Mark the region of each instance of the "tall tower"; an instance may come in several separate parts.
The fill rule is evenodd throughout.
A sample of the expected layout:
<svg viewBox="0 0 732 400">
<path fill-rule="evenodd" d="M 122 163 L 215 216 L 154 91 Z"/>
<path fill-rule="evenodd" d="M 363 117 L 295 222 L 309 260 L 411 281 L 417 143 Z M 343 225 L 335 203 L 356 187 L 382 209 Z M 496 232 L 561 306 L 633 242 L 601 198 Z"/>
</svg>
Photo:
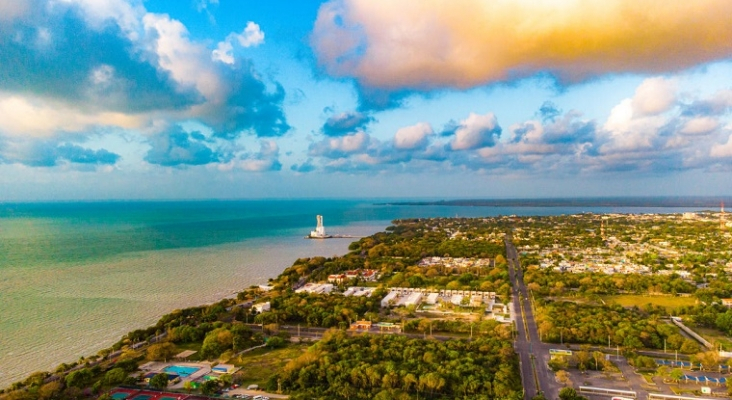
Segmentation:
<svg viewBox="0 0 732 400">
<path fill-rule="evenodd" d="M 722 200 L 720 207 L 720 229 L 723 230 L 726 228 L 725 221 L 724 203 Z"/>
<path fill-rule="evenodd" d="M 310 237 L 321 238 L 322 238 L 326 237 L 325 230 L 323 223 L 323 219 L 322 215 L 318 215 L 316 216 L 317 224 L 315 231 L 311 231 Z"/>
</svg>

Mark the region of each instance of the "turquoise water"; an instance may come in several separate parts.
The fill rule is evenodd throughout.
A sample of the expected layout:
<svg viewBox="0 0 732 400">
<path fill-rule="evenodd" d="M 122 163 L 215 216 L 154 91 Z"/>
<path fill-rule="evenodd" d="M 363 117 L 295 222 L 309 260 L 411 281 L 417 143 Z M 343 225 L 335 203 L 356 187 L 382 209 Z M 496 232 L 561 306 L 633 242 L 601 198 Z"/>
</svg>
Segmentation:
<svg viewBox="0 0 732 400">
<path fill-rule="evenodd" d="M 176 365 L 172 365 L 165 368 L 164 369 L 165 372 L 170 372 L 178 374 L 180 376 L 185 378 L 198 371 L 201 368 Z"/>
<path fill-rule="evenodd" d="M 253 284 L 261 284 L 274 277 L 300 257 L 340 255 L 346 253 L 349 240 L 303 240 L 304 236 L 315 226 L 315 215 L 322 214 L 327 232 L 354 235 L 369 235 L 384 229 L 392 219 L 443 216 L 544 215 L 583 212 L 623 212 L 618 208 L 566 207 L 520 207 L 378 206 L 368 201 L 314 200 L 272 200 L 264 201 L 112 202 L 0 204 L 0 362 L 0 388 L 39 370 L 52 370 L 62 362 L 72 362 L 110 345 L 128 331 L 151 325 L 162 315 L 175 309 L 217 301 Z M 687 209 L 650 209 L 632 208 L 624 212 L 676 212 Z"/>
</svg>

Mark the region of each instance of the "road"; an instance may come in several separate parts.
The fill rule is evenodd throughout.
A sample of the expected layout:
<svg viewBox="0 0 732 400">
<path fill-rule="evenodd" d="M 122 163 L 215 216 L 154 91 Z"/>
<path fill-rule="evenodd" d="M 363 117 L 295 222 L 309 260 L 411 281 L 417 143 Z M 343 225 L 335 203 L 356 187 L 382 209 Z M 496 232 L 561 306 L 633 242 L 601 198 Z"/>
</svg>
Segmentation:
<svg viewBox="0 0 732 400">
<path fill-rule="evenodd" d="M 522 380 L 524 388 L 524 399 L 529 400 L 540 391 L 549 399 L 557 399 L 560 387 L 556 381 L 553 373 L 548 367 L 550 345 L 542 343 L 539 336 L 531 305 L 531 301 L 523 280 L 523 276 L 517 251 L 511 240 L 510 235 L 506 235 L 505 241 L 509 275 L 513 286 L 512 299 L 514 309 L 517 313 L 516 318 L 517 337 L 515 343 L 515 347 L 520 359 Z"/>
</svg>

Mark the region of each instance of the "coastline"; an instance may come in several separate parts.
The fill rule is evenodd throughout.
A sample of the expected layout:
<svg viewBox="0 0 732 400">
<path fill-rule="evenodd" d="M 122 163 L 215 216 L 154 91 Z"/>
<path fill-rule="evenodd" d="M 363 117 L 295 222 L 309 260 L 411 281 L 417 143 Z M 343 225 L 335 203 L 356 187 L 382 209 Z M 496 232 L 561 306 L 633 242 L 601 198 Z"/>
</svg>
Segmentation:
<svg viewBox="0 0 732 400">
<path fill-rule="evenodd" d="M 32 286 L 12 299 L 16 302 L 5 310 L 0 310 L 0 333 L 9 339 L 0 344 L 0 367 L 0 379 L 0 387 L 4 387 L 40 370 L 54 370 L 60 363 L 76 360 L 81 356 L 89 356 L 110 345 L 132 330 L 153 325 L 160 317 L 174 310 L 214 302 L 252 285 L 262 283 L 279 274 L 298 258 L 317 255 L 328 256 L 346 254 L 350 240 L 306 240 L 302 238 L 303 230 L 290 224 L 273 231 L 275 236 L 250 237 L 238 242 L 199 247 L 169 248 L 147 252 L 126 253 L 115 258 L 114 266 L 107 262 L 87 262 L 65 263 L 62 270 L 18 270 L 10 280 L 6 279 L 9 269 L 0 269 L 0 300 L 7 300 L 8 290 L 15 290 L 13 281 Z M 498 215 L 554 215 L 593 212 L 667 213 L 693 211 L 689 208 L 678 209 L 658 207 L 622 209 L 606 207 L 553 207 L 510 208 L 437 206 L 419 207 L 376 207 L 361 203 L 340 209 L 340 224 L 325 224 L 328 231 L 368 235 L 386 229 L 392 219 L 443 217 L 475 217 Z M 116 325 L 106 320 L 90 321 L 92 315 L 117 317 Z M 63 315 L 65 309 L 80 309 L 91 305 L 91 309 L 72 315 Z M 14 307 L 23 307 L 26 314 L 6 316 Z M 17 339 L 34 335 L 32 343 L 21 343 Z M 51 336 L 35 341 L 35 336 L 45 333 Z M 200 285 L 207 286 L 204 293 L 195 291 Z M 109 302 L 117 305 L 112 310 L 105 308 Z M 134 314 L 135 309 L 144 310 L 147 314 Z M 222 262 L 222 248 L 228 256 Z M 139 292 L 141 284 L 148 291 Z M 310 252 L 298 250 L 308 248 Z"/>
<path fill-rule="evenodd" d="M 318 256 L 339 256 L 347 253 L 351 241 L 318 241 L 304 240 L 301 235 L 274 238 L 262 237 L 241 242 L 193 249 L 178 249 L 139 253 L 111 262 L 77 265 L 54 277 L 56 288 L 49 289 L 50 282 L 40 282 L 41 300 L 49 302 L 43 306 L 53 307 L 53 303 L 71 304 L 94 303 L 93 310 L 77 315 L 67 315 L 54 319 L 53 312 L 35 317 L 47 321 L 37 321 L 43 329 L 53 329 L 52 340 L 36 341 L 24 350 L 17 339 L 28 335 L 23 331 L 37 328 L 29 328 L 27 322 L 8 335 L 7 350 L 0 353 L 0 365 L 8 366 L 0 370 L 0 388 L 4 388 L 37 371 L 52 371 L 62 363 L 69 363 L 109 347 L 130 331 L 154 325 L 162 316 L 178 309 L 215 303 L 253 285 L 262 284 L 277 276 L 299 258 Z M 366 223 L 333 228 L 345 231 L 372 234 L 384 229 L 388 225 L 377 225 L 370 221 Z M 182 275 L 188 277 L 175 284 L 162 270 L 166 267 L 186 260 Z M 110 270 L 131 276 L 120 285 L 125 294 L 109 293 L 115 286 L 114 274 Z M 137 295 L 134 288 L 146 282 L 154 283 L 156 279 L 165 290 L 158 292 L 155 284 L 147 286 L 149 294 Z M 67 275 L 88 274 L 80 284 L 69 282 Z M 160 264 L 156 271 L 150 271 L 142 264 L 156 260 Z M 207 286 L 206 293 L 190 294 L 190 290 L 201 285 Z M 86 288 L 86 293 L 76 294 L 80 286 Z M 103 307 L 111 304 L 112 308 L 104 312 Z M 75 321 L 63 320 L 67 317 Z"/>
</svg>

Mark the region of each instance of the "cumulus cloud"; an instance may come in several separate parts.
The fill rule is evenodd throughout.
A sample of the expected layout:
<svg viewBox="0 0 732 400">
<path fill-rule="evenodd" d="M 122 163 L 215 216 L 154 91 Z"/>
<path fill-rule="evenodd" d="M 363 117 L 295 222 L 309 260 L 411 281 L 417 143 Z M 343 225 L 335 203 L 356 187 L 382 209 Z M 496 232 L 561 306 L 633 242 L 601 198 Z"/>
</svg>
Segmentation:
<svg viewBox="0 0 732 400">
<path fill-rule="evenodd" d="M 636 90 L 634 97 L 632 99 L 632 107 L 634 114 L 638 116 L 659 114 L 668 110 L 676 102 L 676 86 L 673 81 L 662 77 L 652 77 L 644 80 Z"/>
<path fill-rule="evenodd" d="M 105 149 L 91 149 L 67 142 L 62 143 L 50 138 L 49 140 L 38 140 L 30 141 L 26 140 L 7 142 L 0 150 L 0 159 L 7 163 L 17 163 L 33 167 L 53 167 L 65 164 L 69 165 L 93 167 L 116 164 L 120 160 L 121 156 Z M 76 168 L 84 170 L 92 170 L 95 168 Z"/>
<path fill-rule="evenodd" d="M 233 159 L 227 163 L 219 165 L 219 170 L 225 170 L 240 169 L 249 172 L 255 172 L 278 171 L 282 169 L 282 165 L 279 159 L 279 147 L 275 141 L 271 140 L 262 140 L 260 143 L 260 148 L 259 152 L 253 153 L 244 153 Z"/>
<path fill-rule="evenodd" d="M 265 36 L 258 25 L 250 20 L 244 30 L 240 33 L 230 33 L 224 41 L 219 42 L 216 49 L 212 53 L 212 59 L 227 64 L 234 64 L 235 61 L 233 52 L 235 43 L 244 48 L 257 46 L 265 42 L 264 41 Z"/>
<path fill-rule="evenodd" d="M 677 105 L 675 83 L 663 78 L 655 77 L 644 80 L 636 90 L 634 96 L 623 100 L 611 110 L 610 115 L 603 126 L 606 139 L 605 143 L 600 147 L 600 151 L 605 153 L 634 151 L 654 148 L 660 145 L 662 130 L 669 122 L 668 116 L 662 115 Z"/>
<path fill-rule="evenodd" d="M 720 158 L 728 158 L 732 157 L 732 134 L 728 138 L 726 143 L 722 144 L 714 144 L 711 148 L 710 153 L 709 153 L 711 157 Z"/>
<path fill-rule="evenodd" d="M 732 26 L 728 20 L 732 12 L 732 3 L 726 0 L 704 0 L 692 2 L 654 0 L 641 2 L 630 0 L 585 1 L 497 1 L 467 0 L 456 7 L 454 3 L 440 0 L 410 0 L 395 2 L 387 0 L 333 0 L 321 6 L 310 38 L 319 66 L 332 76 L 354 78 L 361 87 L 394 91 L 402 89 L 429 90 L 444 88 L 468 88 L 499 81 L 504 81 L 548 71 L 564 81 L 574 82 L 602 74 L 627 72 L 656 73 L 677 70 L 732 56 Z"/>
<path fill-rule="evenodd" d="M 190 165 L 202 165 L 212 163 L 216 163 L 227 158 L 227 156 L 216 151 L 212 147 L 206 137 L 199 132 L 188 133 L 177 128 L 172 131 L 156 135 L 150 138 L 149 143 L 151 147 L 145 157 L 145 161 L 151 164 L 176 167 Z"/>
<path fill-rule="evenodd" d="M 704 135 L 714 131 L 720 126 L 719 121 L 714 118 L 708 117 L 699 117 L 697 118 L 693 118 L 684 122 L 684 123 L 679 132 L 686 135 Z"/>
<path fill-rule="evenodd" d="M 349 134 L 357 131 L 364 130 L 368 124 L 374 121 L 373 117 L 360 112 L 346 112 L 334 115 L 328 118 L 320 131 L 327 136 L 335 137 Z"/>
<path fill-rule="evenodd" d="M 429 137 L 434 134 L 432 127 L 427 123 L 422 122 L 415 125 L 402 128 L 397 131 L 394 138 L 394 148 L 401 150 L 407 150 L 422 149 L 426 148 L 429 142 Z"/>
<path fill-rule="evenodd" d="M 298 173 L 306 173 L 311 172 L 316 170 L 316 166 L 315 166 L 312 158 L 308 158 L 306 161 L 300 164 L 294 164 L 290 167 L 290 171 L 291 170 Z"/>
<path fill-rule="evenodd" d="M 494 145 L 497 138 L 500 137 L 501 129 L 494 114 L 490 113 L 482 115 L 470 113 L 468 117 L 460 122 L 454 131 L 454 138 L 450 143 L 451 150 L 469 150 L 484 147 L 489 147 Z"/>
<path fill-rule="evenodd" d="M 0 31 L 0 53 L 4 55 L 0 60 L 0 90 L 20 95 L 33 95 L 73 104 L 76 108 L 135 113 L 163 109 L 178 109 L 192 105 L 198 101 L 198 97 L 194 92 L 178 86 L 169 74 L 158 70 L 133 49 L 133 45 L 117 25 L 104 24 L 97 30 L 87 25 L 79 10 L 72 8 L 64 13 L 44 13 L 45 7 L 38 7 L 26 18 L 16 21 L 12 30 Z M 39 44 L 39 31 L 45 39 Z M 36 18 L 45 22 L 41 26 Z"/>
<path fill-rule="evenodd" d="M 147 12 L 141 1 L 107 0 L 38 0 L 34 7 L 28 7 L 0 30 L 0 114 L 20 110 L 14 117 L 0 119 L 0 131 L 7 135 L 27 135 L 44 136 L 83 132 L 91 127 L 117 127 L 129 129 L 152 125 L 154 121 L 167 120 L 169 125 L 188 120 L 198 121 L 213 129 L 219 138 L 235 139 L 244 134 L 266 137 L 281 136 L 290 129 L 283 111 L 284 89 L 276 82 L 264 82 L 249 60 L 243 59 L 234 66 L 211 61 L 211 54 L 204 44 L 191 39 L 185 26 L 169 16 Z M 232 38 L 239 45 L 254 45 L 262 40 L 261 30 L 254 23 Z"/>
<path fill-rule="evenodd" d="M 309 148 L 309 155 L 314 156 L 319 156 L 333 159 L 346 157 L 351 154 L 365 151 L 371 140 L 369 135 L 363 132 L 359 132 L 354 134 L 332 138 L 326 138 L 322 141 L 311 144 Z"/>
<path fill-rule="evenodd" d="M 28 137 L 50 137 L 60 131 L 77 132 L 87 130 L 95 126 L 108 125 L 130 129 L 143 127 L 146 120 L 138 116 L 119 112 L 80 112 L 65 104 L 40 98 L 26 97 L 16 95 L 0 93 L 0 133 L 4 133 L 9 136 Z"/>
</svg>

